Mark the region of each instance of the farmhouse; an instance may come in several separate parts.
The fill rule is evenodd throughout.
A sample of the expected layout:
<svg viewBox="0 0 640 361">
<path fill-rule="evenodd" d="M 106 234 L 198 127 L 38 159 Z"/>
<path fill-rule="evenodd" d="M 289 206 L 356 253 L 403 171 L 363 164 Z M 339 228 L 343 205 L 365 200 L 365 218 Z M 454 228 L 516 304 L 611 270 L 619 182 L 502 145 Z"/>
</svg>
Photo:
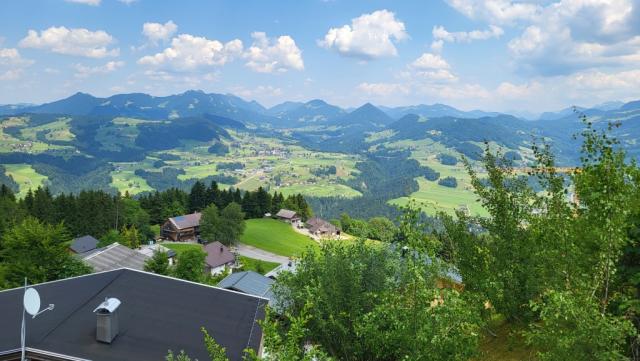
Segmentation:
<svg viewBox="0 0 640 361">
<path fill-rule="evenodd" d="M 116 242 L 106 247 L 89 252 L 82 257 L 83 262 L 90 266 L 97 272 L 109 271 L 125 267 L 137 270 L 143 270 L 145 262 L 151 257 L 122 245 Z"/>
<path fill-rule="evenodd" d="M 297 214 L 295 211 L 284 209 L 280 209 L 276 215 L 276 218 L 283 221 L 294 224 L 299 222 L 301 219 Z"/>
<path fill-rule="evenodd" d="M 226 351 L 230 360 L 241 360 L 247 347 L 261 353 L 262 330 L 257 322 L 264 319 L 267 300 L 263 298 L 131 269 L 120 269 L 111 271 L 70 278 L 31 286 L 38 291 L 43 303 L 56 305 L 54 310 L 45 313 L 35 319 L 28 318 L 26 332 L 26 359 L 37 361 L 76 361 L 89 360 L 114 361 L 164 360 L 169 349 L 177 353 L 183 350 L 194 359 L 209 360 L 201 329 L 203 326 Z M 0 360 L 21 360 L 21 343 L 20 328 L 22 317 L 24 288 L 0 291 L 0 306 L 2 310 L 2 326 L 0 330 Z"/>
<path fill-rule="evenodd" d="M 190 241 L 195 241 L 199 235 L 199 225 L 201 217 L 201 213 L 196 212 L 191 214 L 174 217 L 165 221 L 161 228 L 161 237 L 167 239 L 177 242 Z"/>
<path fill-rule="evenodd" d="M 79 254 L 85 253 L 93 250 L 97 248 L 99 241 L 93 237 L 89 235 L 85 235 L 85 236 L 73 239 L 71 242 L 69 249 L 74 253 Z"/>
<path fill-rule="evenodd" d="M 320 237 L 332 237 L 336 236 L 340 234 L 340 230 L 334 225 L 327 221 L 317 217 L 312 218 L 308 219 L 305 225 L 311 234 Z"/>
<path fill-rule="evenodd" d="M 226 246 L 221 243 L 216 241 L 208 244 L 203 248 L 207 254 L 205 261 L 206 265 L 206 270 L 212 275 L 217 275 L 223 273 L 228 267 L 230 268 L 234 266 L 236 262 L 235 255 Z"/>
</svg>

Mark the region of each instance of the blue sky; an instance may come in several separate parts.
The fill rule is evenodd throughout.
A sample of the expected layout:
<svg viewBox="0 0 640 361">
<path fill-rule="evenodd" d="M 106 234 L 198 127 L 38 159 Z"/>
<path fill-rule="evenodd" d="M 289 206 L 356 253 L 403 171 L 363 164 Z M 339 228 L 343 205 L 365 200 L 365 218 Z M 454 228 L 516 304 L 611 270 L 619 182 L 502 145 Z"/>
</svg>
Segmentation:
<svg viewBox="0 0 640 361">
<path fill-rule="evenodd" d="M 235 94 L 270 106 L 286 100 L 302 101 L 318 98 L 343 106 L 358 106 L 365 102 L 388 106 L 441 102 L 465 109 L 538 112 L 574 105 L 592 105 L 612 100 L 640 99 L 640 3 L 636 0 L 483 0 L 363 1 L 348 0 L 246 1 L 75 0 L 7 1 L 0 3 L 0 103 L 32 102 L 36 103 L 58 99 L 80 91 L 102 96 L 125 92 L 145 92 L 154 95 L 167 95 L 191 89 Z"/>
</svg>

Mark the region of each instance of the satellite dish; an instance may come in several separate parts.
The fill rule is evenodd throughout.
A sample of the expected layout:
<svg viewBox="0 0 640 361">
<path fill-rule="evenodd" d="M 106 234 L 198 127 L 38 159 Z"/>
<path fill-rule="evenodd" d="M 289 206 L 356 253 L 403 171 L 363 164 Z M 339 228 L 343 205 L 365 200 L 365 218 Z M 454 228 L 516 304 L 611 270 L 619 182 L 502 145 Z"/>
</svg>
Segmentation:
<svg viewBox="0 0 640 361">
<path fill-rule="evenodd" d="M 34 317 L 39 313 L 41 303 L 39 293 L 33 288 L 29 288 L 25 290 L 23 302 L 25 311 Z"/>
</svg>

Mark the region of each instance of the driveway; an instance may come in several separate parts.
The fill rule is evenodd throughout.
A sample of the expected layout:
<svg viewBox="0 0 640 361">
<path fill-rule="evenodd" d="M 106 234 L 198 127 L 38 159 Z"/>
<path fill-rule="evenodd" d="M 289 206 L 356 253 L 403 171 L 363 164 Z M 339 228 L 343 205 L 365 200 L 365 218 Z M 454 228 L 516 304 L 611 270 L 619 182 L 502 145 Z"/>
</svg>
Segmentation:
<svg viewBox="0 0 640 361">
<path fill-rule="evenodd" d="M 282 256 L 269 252 L 263 250 L 258 248 L 243 244 L 238 244 L 236 249 L 237 253 L 243 256 L 270 262 L 280 263 L 280 264 L 289 262 L 289 257 Z"/>
</svg>

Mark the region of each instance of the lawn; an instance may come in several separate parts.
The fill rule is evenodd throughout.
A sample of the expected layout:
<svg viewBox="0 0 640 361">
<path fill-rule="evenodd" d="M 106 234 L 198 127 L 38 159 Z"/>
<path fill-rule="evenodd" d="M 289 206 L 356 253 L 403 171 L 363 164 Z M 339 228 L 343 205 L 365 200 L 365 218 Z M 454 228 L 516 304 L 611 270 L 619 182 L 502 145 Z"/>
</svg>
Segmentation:
<svg viewBox="0 0 640 361">
<path fill-rule="evenodd" d="M 202 245 L 194 243 L 182 243 L 166 242 L 162 242 L 161 245 L 166 247 L 176 252 L 178 256 L 182 253 L 188 250 L 193 249 L 199 249 L 203 251 L 204 252 Z"/>
<path fill-rule="evenodd" d="M 269 262 L 242 256 L 240 256 L 239 259 L 241 264 L 243 265 L 242 268 L 243 271 L 254 271 L 261 274 L 265 274 L 277 267 L 280 263 Z"/>
<path fill-rule="evenodd" d="M 38 173 L 28 164 L 5 164 L 6 172 L 7 175 L 12 177 L 19 186 L 19 193 L 16 195 L 20 198 L 24 197 L 30 189 L 34 190 L 43 185 L 47 178 L 47 177 Z"/>
<path fill-rule="evenodd" d="M 135 174 L 133 169 L 121 169 L 119 170 L 115 170 L 111 172 L 112 181 L 111 185 L 117 189 L 122 193 L 128 192 L 131 195 L 135 195 L 139 193 L 146 192 L 150 192 L 154 190 L 152 187 L 150 187 L 145 179 Z"/>
<path fill-rule="evenodd" d="M 251 219 L 246 221 L 246 229 L 244 233 L 240 238 L 242 243 L 270 252 L 287 257 L 300 255 L 308 247 L 318 248 L 318 244 L 310 238 L 298 233 L 292 229 L 291 225 L 281 221 L 270 219 Z"/>
</svg>

